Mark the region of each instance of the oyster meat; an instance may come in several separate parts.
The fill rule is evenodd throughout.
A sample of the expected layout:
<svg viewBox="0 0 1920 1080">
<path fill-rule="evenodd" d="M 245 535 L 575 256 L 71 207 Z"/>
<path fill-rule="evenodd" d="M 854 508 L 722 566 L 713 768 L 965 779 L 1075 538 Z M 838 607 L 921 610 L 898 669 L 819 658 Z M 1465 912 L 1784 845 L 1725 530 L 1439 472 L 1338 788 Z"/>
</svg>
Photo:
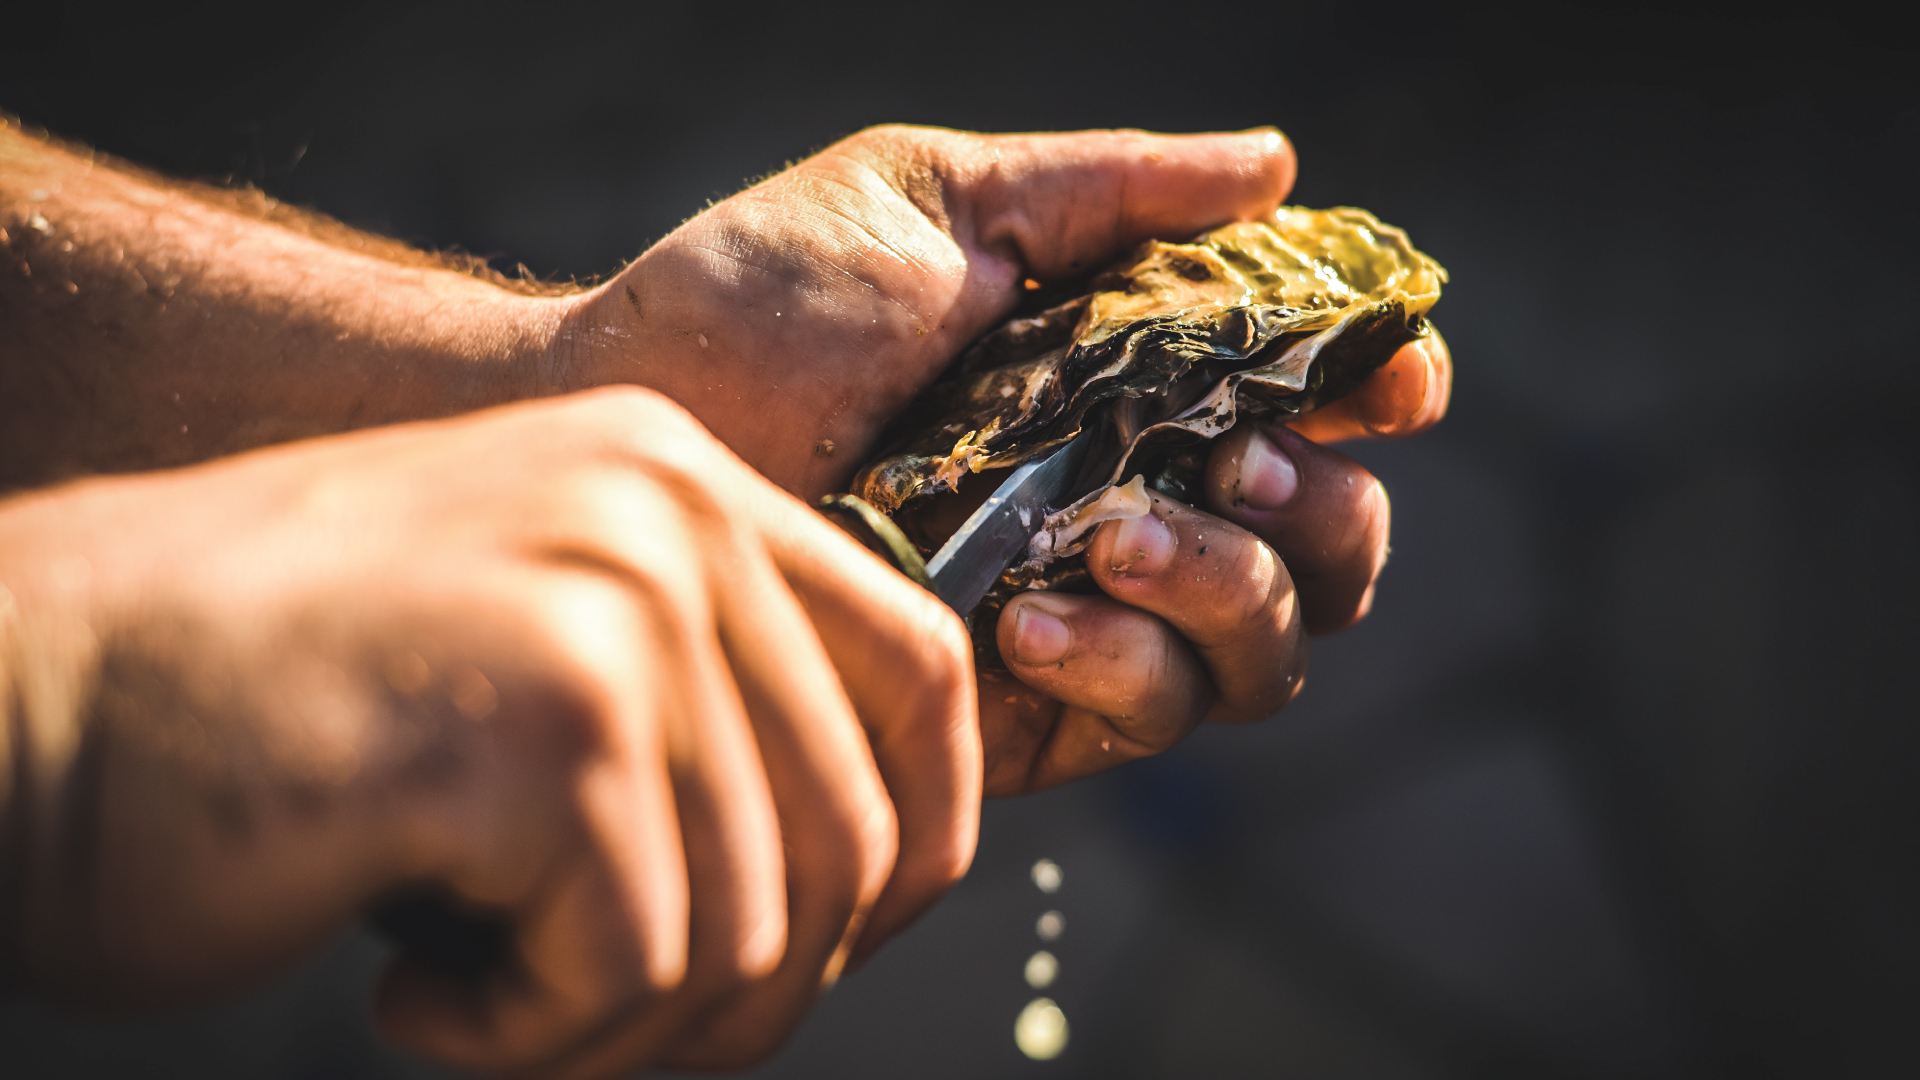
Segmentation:
<svg viewBox="0 0 1920 1080">
<path fill-rule="evenodd" d="M 884 453 L 857 472 L 852 492 L 892 519 L 928 555 L 944 537 L 931 533 L 922 519 L 935 497 L 982 473 L 969 487 L 992 486 L 1011 468 L 1085 433 L 1093 440 L 1070 502 L 1049 515 L 1024 560 L 1011 567 L 981 606 L 996 609 L 1019 589 L 1069 587 L 1086 576 L 1079 556 L 1098 522 L 1145 512 L 1147 487 L 1191 504 L 1204 467 L 1206 442 L 1244 417 L 1298 416 L 1356 389 L 1401 346 L 1431 332 L 1425 319 L 1447 277 L 1444 268 L 1414 248 L 1404 233 L 1363 210 L 1282 208 L 1269 218 L 1226 225 L 1182 244 L 1151 241 L 1081 286 L 1072 298 L 1015 317 L 968 348 L 949 371 L 910 405 L 883 436 Z"/>
</svg>

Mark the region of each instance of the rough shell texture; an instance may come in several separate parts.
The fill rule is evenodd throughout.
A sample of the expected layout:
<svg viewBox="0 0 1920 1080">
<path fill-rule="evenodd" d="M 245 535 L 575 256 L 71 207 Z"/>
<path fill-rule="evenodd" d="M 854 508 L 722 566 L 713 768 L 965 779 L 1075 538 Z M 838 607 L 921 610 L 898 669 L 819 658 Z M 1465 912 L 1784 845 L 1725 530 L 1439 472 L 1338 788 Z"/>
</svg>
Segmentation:
<svg viewBox="0 0 1920 1080">
<path fill-rule="evenodd" d="M 1147 242 L 1127 259 L 1092 279 L 1085 294 L 1009 322 L 980 340 L 891 427 L 889 449 L 857 474 L 852 491 L 889 515 L 911 510 L 972 474 L 1013 467 L 1086 431 L 1096 440 L 1070 502 L 1050 516 L 1024 565 L 1013 568 L 997 592 L 1059 584 L 1048 564 L 1081 551 L 1106 507 L 1129 500 L 1105 496 L 1131 474 L 1171 497 L 1191 502 L 1204 460 L 1204 443 L 1246 416 L 1299 415 L 1354 390 L 1402 345 L 1429 332 L 1425 319 L 1447 277 L 1443 268 L 1413 247 L 1403 232 L 1356 208 L 1317 210 L 1283 207 L 1270 219 L 1226 225 L 1186 243 Z"/>
</svg>

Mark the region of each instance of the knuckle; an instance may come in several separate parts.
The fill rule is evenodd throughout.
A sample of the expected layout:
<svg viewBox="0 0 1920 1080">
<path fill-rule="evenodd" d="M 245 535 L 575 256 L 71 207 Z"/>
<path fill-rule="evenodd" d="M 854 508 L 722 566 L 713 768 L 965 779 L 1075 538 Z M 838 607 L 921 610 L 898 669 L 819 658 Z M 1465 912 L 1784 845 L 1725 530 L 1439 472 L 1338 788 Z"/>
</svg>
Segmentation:
<svg viewBox="0 0 1920 1080">
<path fill-rule="evenodd" d="M 849 918 L 873 905 L 891 875 L 898 855 L 898 816 L 876 777 L 869 783 L 854 779 L 829 796 L 832 804 L 804 837 L 795 837 L 800 849 L 799 857 L 809 866 L 803 876 L 816 901 L 839 918 Z"/>
<path fill-rule="evenodd" d="M 1270 632 L 1292 596 L 1292 580 L 1271 546 L 1251 538 L 1215 572 L 1208 575 L 1222 584 L 1206 608 L 1208 625 L 1195 631 L 1202 645 L 1213 646 L 1244 639 L 1249 635 Z"/>
<path fill-rule="evenodd" d="M 956 137 L 959 134 L 936 128 L 898 123 L 886 123 L 867 127 L 848 137 L 843 144 L 881 151 L 890 156 L 905 154 L 911 156 Z"/>
<path fill-rule="evenodd" d="M 849 141 L 860 143 L 889 144 L 910 138 L 917 133 L 916 129 L 908 125 L 897 123 L 885 123 L 867 127 L 855 133 Z"/>
<path fill-rule="evenodd" d="M 949 222 L 950 184 L 970 173 L 973 163 L 982 157 L 983 141 L 980 136 L 938 128 L 891 124 L 867 128 L 835 144 L 821 156 L 850 158 L 873 170 L 929 219 L 944 226 Z"/>
<path fill-rule="evenodd" d="M 1369 474 L 1363 474 L 1365 480 L 1354 484 L 1355 491 L 1346 516 L 1348 525 L 1340 544 L 1345 550 L 1345 563 L 1355 580 L 1354 585 L 1356 590 L 1372 584 L 1385 565 L 1391 529 L 1391 511 L 1389 498 L 1383 485 Z"/>
<path fill-rule="evenodd" d="M 833 147 L 832 151 L 872 163 L 894 163 L 904 158 L 910 158 L 921 133 L 906 124 L 883 124 L 867 127 L 845 138 Z"/>
<path fill-rule="evenodd" d="M 556 480 L 547 553 L 561 563 L 597 571 L 596 586 L 607 591 L 607 604 L 619 599 L 659 612 L 697 612 L 705 609 L 687 571 L 704 557 L 715 558 L 730 547 L 731 528 L 708 528 L 724 514 L 717 499 L 706 493 L 674 500 L 675 515 L 662 514 L 648 483 L 608 469 Z M 580 599 L 572 594 L 560 594 L 574 603 Z"/>
<path fill-rule="evenodd" d="M 944 714 L 970 704 L 974 682 L 973 641 L 960 617 L 925 589 L 890 571 L 869 578 L 874 609 L 886 616 L 875 627 L 873 667 L 888 673 L 906 675 L 895 686 L 910 689 L 919 714 Z M 832 542 L 857 548 L 853 541 L 837 530 L 828 529 Z M 863 550 L 858 556 L 862 567 L 873 562 Z"/>
<path fill-rule="evenodd" d="M 714 482 L 707 478 L 726 468 L 732 456 L 704 426 L 680 404 L 654 391 L 637 386 L 615 385 L 584 392 L 580 405 L 601 459 L 651 475 L 692 481 L 691 486 L 704 488 Z"/>
<path fill-rule="evenodd" d="M 549 678 L 566 698 L 595 713 L 612 708 L 615 681 L 601 660 L 606 650 L 603 644 L 590 638 L 581 628 L 591 625 L 598 636 L 626 621 L 628 601 L 615 586 L 590 580 L 557 584 L 528 599 L 519 613 L 519 640 L 539 647 Z"/>
<path fill-rule="evenodd" d="M 1117 662 L 1132 654 L 1135 662 L 1115 664 L 1101 680 L 1108 715 L 1119 721 L 1145 721 L 1157 719 L 1165 712 L 1169 699 L 1178 695 L 1181 671 L 1170 633 L 1162 632 L 1139 637 L 1116 648 L 1104 649 Z"/>
<path fill-rule="evenodd" d="M 972 640 L 960 618 L 939 602 L 928 599 L 921 601 L 922 619 L 920 647 L 914 652 L 926 669 L 930 689 L 945 703 L 967 693 L 973 685 Z"/>
<path fill-rule="evenodd" d="M 750 937 L 743 936 L 721 947 L 694 953 L 694 965 L 680 991 L 696 1008 L 722 1000 L 746 986 L 761 982 L 775 971 L 784 955 L 784 932 L 781 936 L 782 949 L 768 950 Z"/>
<path fill-rule="evenodd" d="M 893 871 L 898 853 L 898 827 L 897 816 L 889 800 L 877 792 L 869 792 L 841 810 L 834 824 L 835 836 L 823 861 L 831 881 L 830 894 L 833 905 L 849 914 L 869 908 L 878 897 Z"/>
<path fill-rule="evenodd" d="M 855 843 L 858 889 L 858 906 L 863 909 L 870 906 L 877 899 L 894 870 L 899 853 L 899 831 L 897 814 L 889 799 L 876 795 L 858 818 Z"/>
<path fill-rule="evenodd" d="M 549 527 L 561 535 L 589 539 L 618 534 L 622 508 L 632 505 L 638 493 L 631 478 L 616 470 L 603 467 L 582 467 L 554 477 L 547 484 L 546 491 L 549 508 L 545 517 Z"/>
<path fill-rule="evenodd" d="M 1170 635 L 1162 635 L 1156 646 L 1146 656 L 1136 675 L 1122 687 L 1117 702 L 1123 710 L 1114 719 L 1123 726 L 1129 736 L 1157 753 L 1174 745 L 1194 727 L 1212 702 L 1212 694 L 1202 692 L 1195 686 L 1184 655 Z"/>
<path fill-rule="evenodd" d="M 956 824 L 935 840 L 917 845 L 914 851 L 902 861 L 899 876 L 910 891 L 930 897 L 942 894 L 962 879 L 971 865 L 973 854 L 970 832 Z"/>
</svg>

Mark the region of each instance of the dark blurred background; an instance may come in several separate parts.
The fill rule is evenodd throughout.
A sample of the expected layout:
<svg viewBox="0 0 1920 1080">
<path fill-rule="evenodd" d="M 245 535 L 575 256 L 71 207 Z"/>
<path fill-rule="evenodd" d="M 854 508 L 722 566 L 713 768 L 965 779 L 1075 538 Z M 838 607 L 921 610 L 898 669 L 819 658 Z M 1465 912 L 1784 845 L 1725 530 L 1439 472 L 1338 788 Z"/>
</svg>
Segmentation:
<svg viewBox="0 0 1920 1080">
<path fill-rule="evenodd" d="M 925 5 L 503 3 L 19 5 L 0 34 L 0 106 L 66 136 L 174 173 L 245 185 L 423 245 L 464 248 L 508 272 L 580 277 L 613 270 L 705 204 L 864 125 L 894 120 L 992 130 L 1133 126 L 1176 131 L 1280 124 L 1301 153 L 1300 204 L 1362 204 L 1404 228 L 1454 274 L 1436 315 L 1459 361 L 1452 417 L 1429 437 L 1353 448 L 1393 494 L 1396 543 L 1374 615 L 1359 629 L 1319 642 L 1309 691 L 1287 714 L 1256 728 L 1206 731 L 1167 756 L 1044 795 L 989 805 L 978 863 L 943 905 L 830 996 L 763 1077 L 1867 1077 L 1920 1075 L 1920 784 L 1915 780 L 1920 586 L 1920 369 L 1912 330 L 1920 257 L 1920 62 L 1910 33 L 1819 4 L 1786 18 L 1737 5 L 1596 4 L 1489 15 L 1433 6 L 1029 2 Z M 0 1072 L 10 1077 L 413 1077 L 439 1074 L 381 1045 L 366 1018 L 379 944 L 352 933 L 308 966 L 254 995 L 177 1015 L 101 1022 L 0 1004 Z M 1073 1026 L 1061 1059 L 1028 1063 L 1011 1040 L 1037 914 L 1065 913 L 1056 998 Z M 1062 891 L 1044 897 L 1026 875 L 1041 855 L 1065 868 Z"/>
</svg>

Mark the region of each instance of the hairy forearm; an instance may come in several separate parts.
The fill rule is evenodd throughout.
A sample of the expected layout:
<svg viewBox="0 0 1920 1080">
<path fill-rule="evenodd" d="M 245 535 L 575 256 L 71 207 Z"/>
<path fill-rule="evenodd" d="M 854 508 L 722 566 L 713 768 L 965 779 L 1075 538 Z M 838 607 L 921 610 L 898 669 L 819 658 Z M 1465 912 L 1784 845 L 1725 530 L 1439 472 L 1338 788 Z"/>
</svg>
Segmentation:
<svg viewBox="0 0 1920 1080">
<path fill-rule="evenodd" d="M 553 390 L 552 339 L 572 298 L 527 296 L 400 245 L 272 204 L 262 197 L 170 183 L 56 144 L 0 117 L 0 492 L 76 475 L 177 465 L 273 442 L 398 420 L 444 415 Z"/>
</svg>

